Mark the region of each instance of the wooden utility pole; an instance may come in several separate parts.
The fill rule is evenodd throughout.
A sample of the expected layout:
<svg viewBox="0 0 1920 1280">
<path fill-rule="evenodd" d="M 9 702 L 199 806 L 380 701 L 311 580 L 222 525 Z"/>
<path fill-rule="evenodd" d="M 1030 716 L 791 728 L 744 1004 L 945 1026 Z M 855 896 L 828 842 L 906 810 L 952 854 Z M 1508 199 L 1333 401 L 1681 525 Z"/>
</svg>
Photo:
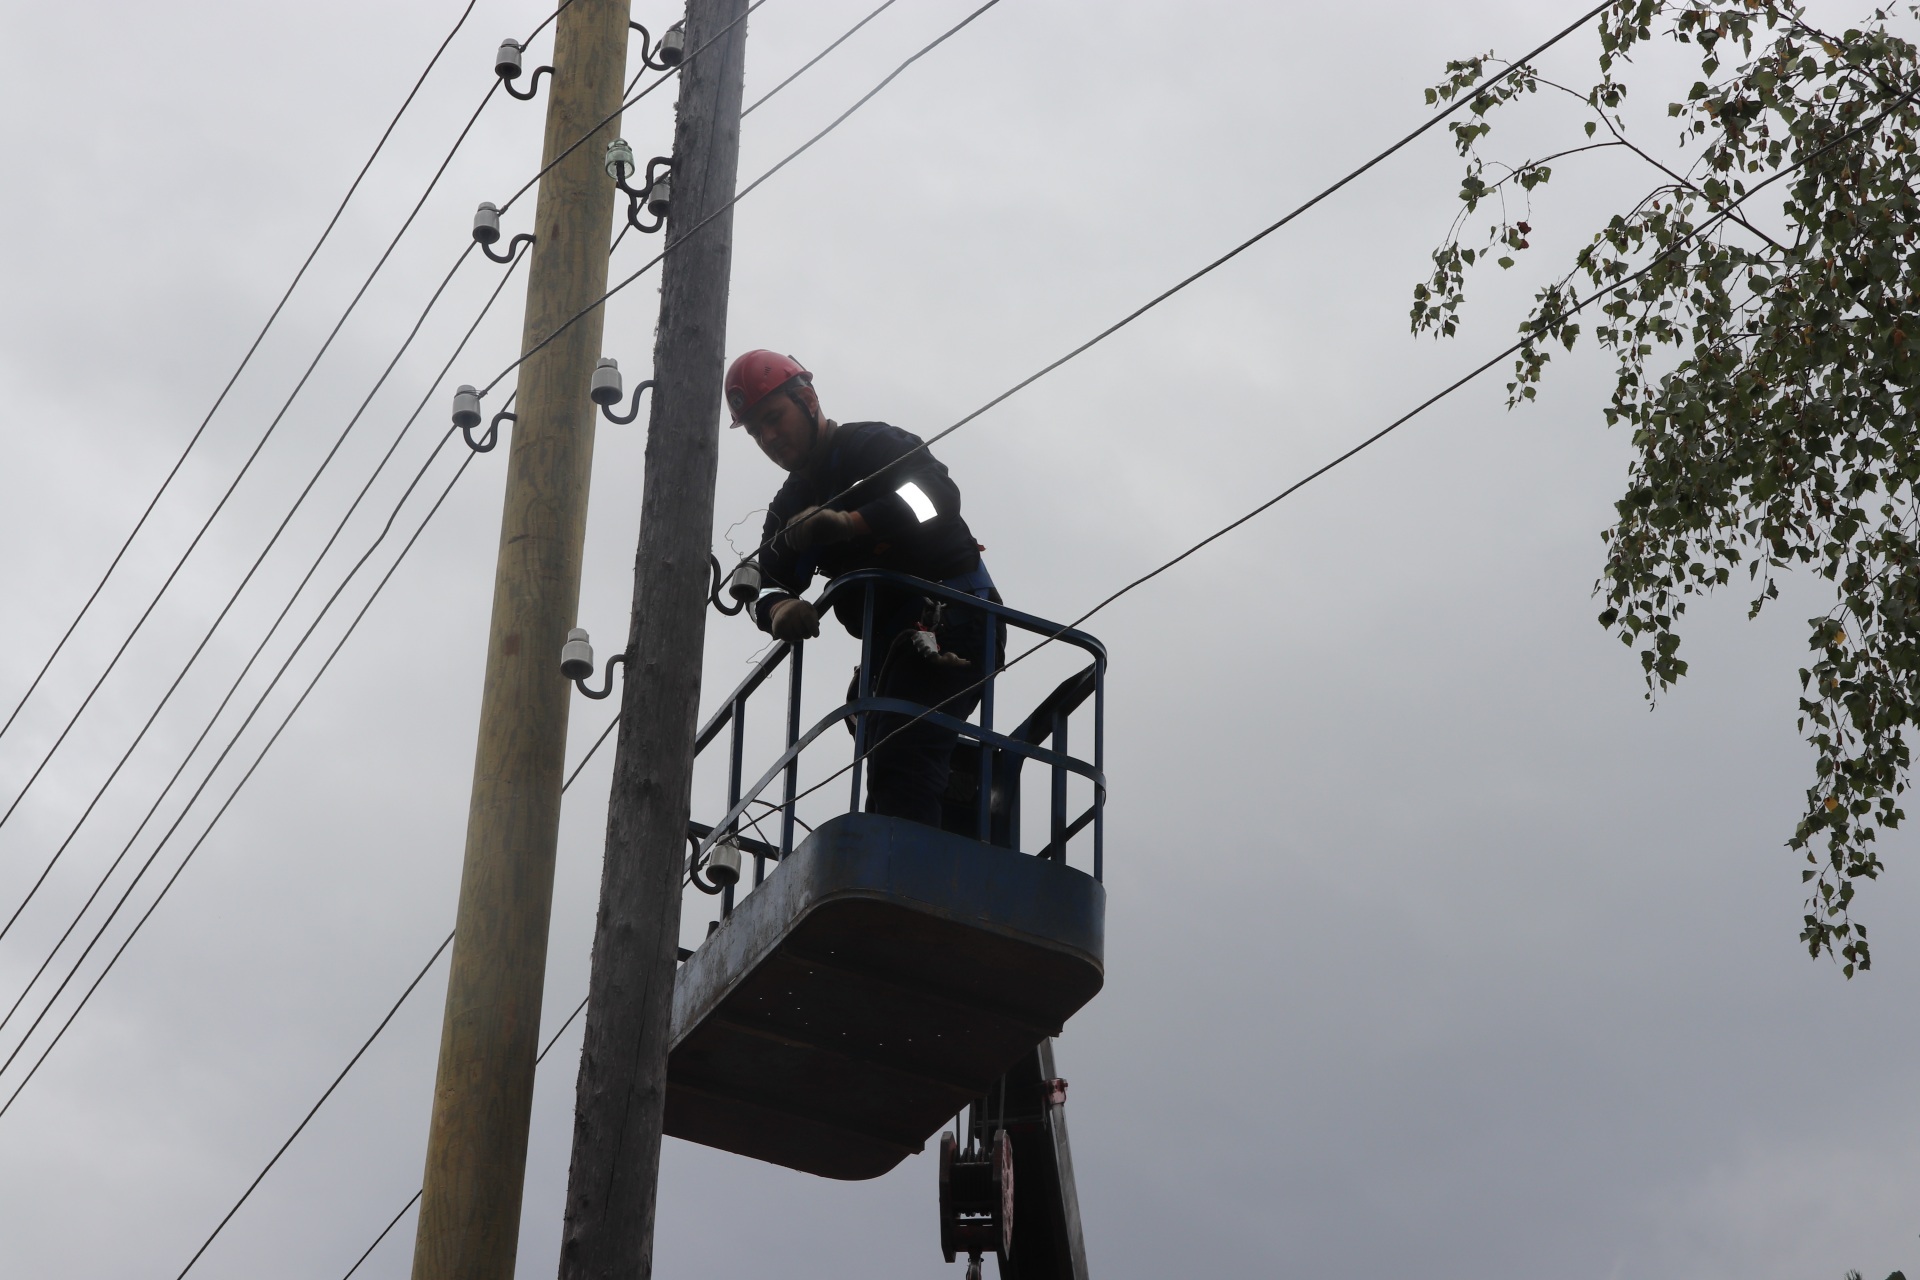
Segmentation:
<svg viewBox="0 0 1920 1280">
<path fill-rule="evenodd" d="M 413 1280 L 511 1280 L 517 1248 L 572 686 L 558 671 L 558 654 L 576 618 L 596 412 L 587 392 L 601 348 L 602 314 L 597 308 L 521 365 L 510 449 L 468 829 L 414 1260 Z M 603 167 L 603 151 L 620 130 L 617 116 L 541 178 L 521 349 L 532 348 L 605 292 L 614 189 Z M 558 14 L 542 164 L 550 162 L 621 105 L 630 0 L 571 0 Z"/>
<path fill-rule="evenodd" d="M 651 1271 L 657 1181 L 708 587 L 707 566 L 714 510 L 731 249 L 732 211 L 736 180 L 748 0 L 689 0 L 686 24 L 687 61 L 681 75 L 662 289 L 633 608 L 591 974 L 559 1275 L 562 1280 L 648 1280 Z"/>
</svg>

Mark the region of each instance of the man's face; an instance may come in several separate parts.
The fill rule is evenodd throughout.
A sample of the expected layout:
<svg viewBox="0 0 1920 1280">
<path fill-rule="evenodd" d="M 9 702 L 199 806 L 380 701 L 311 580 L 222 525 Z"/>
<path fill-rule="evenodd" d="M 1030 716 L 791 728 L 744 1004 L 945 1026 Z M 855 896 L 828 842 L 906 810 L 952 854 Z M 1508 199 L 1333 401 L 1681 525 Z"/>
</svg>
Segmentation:
<svg viewBox="0 0 1920 1280">
<path fill-rule="evenodd" d="M 815 422 L 800 402 L 800 398 L 811 399 L 811 390 L 804 388 L 792 394 L 783 393 L 766 396 L 744 417 L 743 425 L 769 459 L 784 470 L 792 472 L 804 465 L 813 447 L 816 431 Z"/>
</svg>

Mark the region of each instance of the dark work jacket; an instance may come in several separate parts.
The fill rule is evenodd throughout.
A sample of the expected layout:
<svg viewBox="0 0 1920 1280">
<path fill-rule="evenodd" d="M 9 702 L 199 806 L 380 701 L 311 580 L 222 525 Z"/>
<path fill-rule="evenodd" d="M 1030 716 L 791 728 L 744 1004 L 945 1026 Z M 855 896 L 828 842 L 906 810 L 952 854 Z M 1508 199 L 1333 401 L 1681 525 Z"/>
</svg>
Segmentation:
<svg viewBox="0 0 1920 1280">
<path fill-rule="evenodd" d="M 980 566 L 979 546 L 961 515 L 961 496 L 946 467 L 921 448 L 920 437 L 884 422 L 841 423 L 832 437 L 825 457 L 802 471 L 791 473 L 771 503 L 761 539 L 766 548 L 759 555 L 766 591 L 756 603 L 755 618 L 765 630 L 772 605 L 803 592 L 816 573 L 829 579 L 857 569 L 876 568 L 898 571 L 935 582 L 973 572 Z M 861 513 L 870 534 L 802 555 L 794 553 L 777 534 L 798 511 L 825 503 L 858 481 L 865 481 L 830 506 L 834 509 Z M 862 599 L 856 590 L 835 604 L 835 613 L 850 632 L 858 634 Z M 923 522 L 899 491 L 911 482 L 935 512 Z"/>
</svg>

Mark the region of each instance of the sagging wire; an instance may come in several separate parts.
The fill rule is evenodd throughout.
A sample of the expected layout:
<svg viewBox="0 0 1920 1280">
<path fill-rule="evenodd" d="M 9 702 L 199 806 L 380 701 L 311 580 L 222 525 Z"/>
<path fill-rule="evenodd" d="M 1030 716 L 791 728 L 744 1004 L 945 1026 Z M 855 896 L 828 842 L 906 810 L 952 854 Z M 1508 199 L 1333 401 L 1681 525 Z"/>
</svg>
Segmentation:
<svg viewBox="0 0 1920 1280">
<path fill-rule="evenodd" d="M 904 722 L 840 769 L 793 797 L 793 804 L 848 773 L 891 740 L 941 709 L 984 687 L 991 680 L 1063 637 L 1116 601 L 1168 571 L 1375 444 L 1429 408 L 1521 352 L 1534 337 L 1530 334 L 1500 351 L 1352 447 L 1161 564 L 1120 587 L 1066 625 L 1049 634 L 993 672 Z M 1681 248 L 1727 222 L 1736 221 L 1736 208 L 1761 190 L 1886 119 L 1893 110 L 1920 96 L 1918 87 L 1845 135 L 1750 187 L 1718 209 L 1696 229 L 1677 240 L 1636 271 L 1572 304 L 1565 315 L 1576 315 L 1603 298 L 1623 290 L 1651 273 Z"/>
<path fill-rule="evenodd" d="M 505 274 L 404 424 L 395 435 L 382 458 L 303 575 L 258 646 L 249 657 L 154 802 L 47 955 L 0 1024 L 3 1028 L 97 899 L 193 759 L 340 537 L 351 519 L 431 399 L 438 384 L 442 381 L 506 286 L 512 272 Z M 99 788 L 4 926 L 0 926 L 0 939 L 10 930 L 86 822 L 159 714 L 158 707 Z M 366 563 L 368 554 L 389 534 L 399 509 L 395 507 L 379 537 L 349 572 L 349 578 Z M 186 676 L 185 666 L 168 690 L 168 697 Z M 339 596 L 337 589 L 322 612 Z"/>
<path fill-rule="evenodd" d="M 182 1280 L 240 1210 L 260 1184 L 397 1014 L 410 996 L 453 942 L 455 934 L 451 929 L 358 1049 L 238 1198 L 175 1279 Z M 618 722 L 617 716 L 588 749 L 562 785 L 563 794 L 594 755 Z M 420 1197 L 417 1191 L 414 1198 L 407 1203 L 348 1271 L 348 1278 Z M 552 1035 L 536 1057 L 537 1066 L 584 1007 L 584 1001 Z"/>
<path fill-rule="evenodd" d="M 1434 114 L 1410 132 L 1299 205 L 1074 348 L 1017 383 L 883 467 L 818 505 L 830 506 L 983 415 L 1042 378 L 1080 356 L 1180 292 L 1261 242 L 1463 109 L 1467 109 L 1494 85 L 1526 68 L 1530 62 L 1611 7 L 1615 0 L 1603 0 L 1487 81 L 1473 94 L 1461 96 L 1454 104 Z M 756 555 L 772 546 L 771 537 L 751 554 Z"/>
<path fill-rule="evenodd" d="M 472 12 L 478 0 L 470 0 L 437 48 L 396 111 L 287 287 L 205 415 L 86 599 L 0 728 L 1 738 L 10 728 L 110 579 L 220 408 L 340 220 L 349 203 L 437 62 Z"/>
<path fill-rule="evenodd" d="M 319 349 L 213 509 L 161 583 L 83 699 L 0 818 L 0 828 L 6 824 L 74 728 L 203 539 L 257 459 L 328 350 L 419 213 L 496 90 L 497 82 L 483 97 L 400 228 L 347 305 Z"/>
</svg>

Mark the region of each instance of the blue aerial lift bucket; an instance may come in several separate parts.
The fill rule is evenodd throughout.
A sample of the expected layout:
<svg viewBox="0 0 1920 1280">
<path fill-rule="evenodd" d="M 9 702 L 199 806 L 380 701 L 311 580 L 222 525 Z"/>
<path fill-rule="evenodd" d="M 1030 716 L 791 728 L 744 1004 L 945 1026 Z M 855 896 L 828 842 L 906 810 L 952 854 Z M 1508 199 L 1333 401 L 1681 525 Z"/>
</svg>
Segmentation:
<svg viewBox="0 0 1920 1280">
<path fill-rule="evenodd" d="M 782 644 L 766 656 L 698 735 L 699 750 L 731 728 L 729 810 L 715 825 L 691 825 L 695 872 L 714 843 L 729 839 L 754 860 L 750 891 L 695 883 L 721 897 L 721 919 L 678 969 L 672 1026 L 664 1132 L 680 1138 L 827 1177 L 862 1180 L 886 1173 L 1038 1051 L 1051 1071 L 1048 1041 L 1101 987 L 1104 975 L 1102 858 L 1104 649 L 1089 636 L 937 584 L 870 569 L 833 581 L 822 602 L 864 591 L 862 661 L 850 699 L 801 733 L 802 647 Z M 905 591 L 992 614 L 1007 626 L 1078 648 L 1093 659 L 1007 733 L 994 730 L 994 679 L 985 681 L 977 723 L 936 713 L 926 718 L 959 734 L 947 812 L 965 816 L 963 833 L 860 811 L 860 768 L 853 769 L 852 812 L 832 817 L 794 848 L 794 804 L 800 754 L 834 725 L 853 724 L 856 759 L 866 747 L 869 715 L 927 710 L 873 692 L 875 590 Z M 754 785 L 741 787 L 746 700 L 784 663 L 788 668 L 786 748 Z M 1034 854 L 1019 851 L 1022 768 L 1030 760 L 1049 773 L 1049 842 Z M 783 779 L 779 843 L 739 834 L 761 792 Z M 1091 701 L 1093 759 L 1068 755 L 1068 723 Z M 1071 774 L 1091 782 L 1092 804 L 1071 821 L 1065 811 Z M 1068 850 L 1085 832 L 1090 871 L 1068 865 Z"/>
</svg>

